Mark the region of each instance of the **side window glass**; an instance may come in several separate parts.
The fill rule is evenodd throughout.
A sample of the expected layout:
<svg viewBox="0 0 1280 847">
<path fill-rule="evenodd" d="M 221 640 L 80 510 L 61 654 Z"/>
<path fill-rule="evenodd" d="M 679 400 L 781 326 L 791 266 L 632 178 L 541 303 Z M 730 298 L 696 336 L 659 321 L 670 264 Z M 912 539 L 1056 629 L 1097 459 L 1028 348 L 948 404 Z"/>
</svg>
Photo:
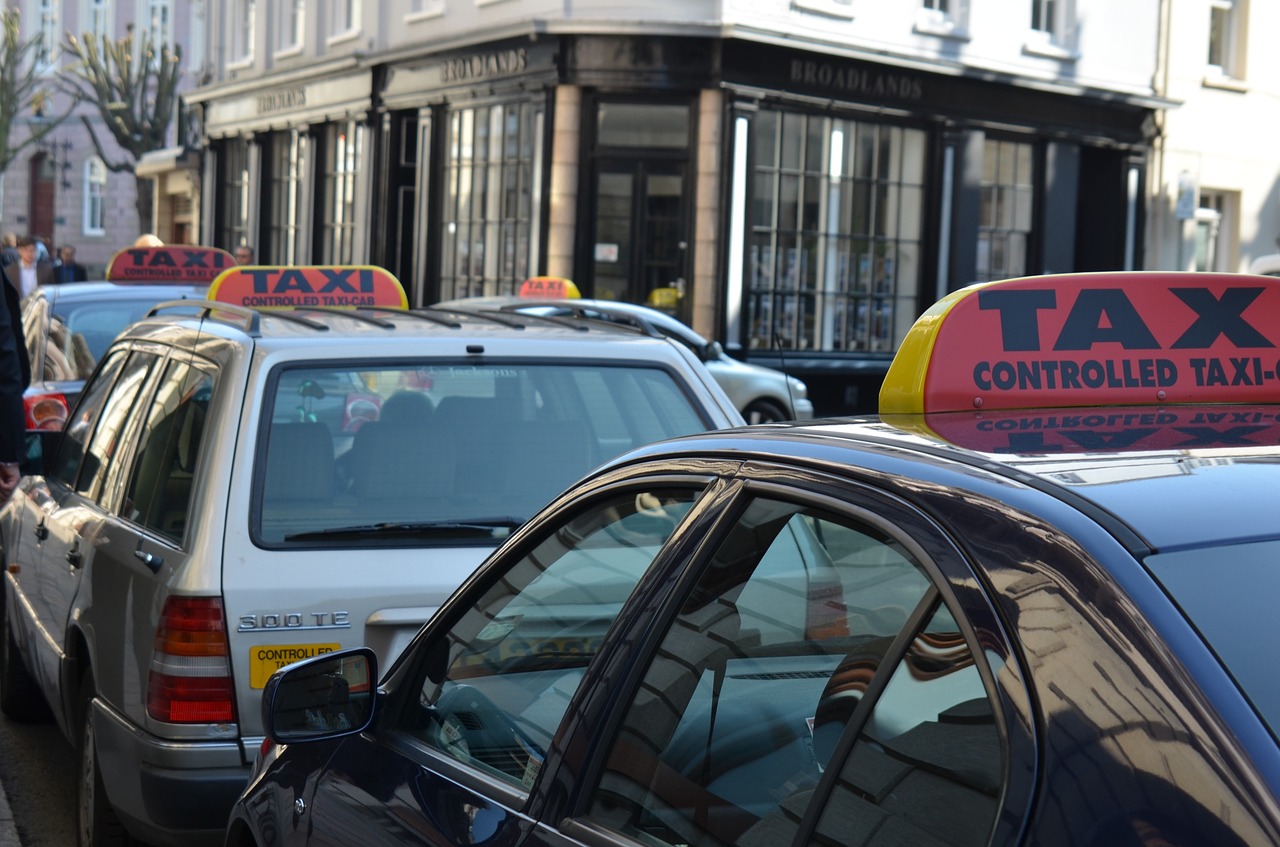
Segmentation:
<svg viewBox="0 0 1280 847">
<path fill-rule="evenodd" d="M 127 355 L 127 350 L 118 348 L 112 351 L 95 378 L 86 384 L 73 411 L 64 428 L 64 435 L 51 467 L 51 475 L 70 486 L 75 486 L 81 462 L 86 450 L 86 446 L 110 390 L 118 377 Z"/>
<path fill-rule="evenodd" d="M 155 355 L 135 352 L 130 356 L 106 401 L 90 436 L 75 488 L 78 492 L 87 496 L 96 496 L 103 480 L 126 440 L 122 436 L 123 427 L 129 422 L 138 402 L 140 392 L 156 361 Z"/>
<path fill-rule="evenodd" d="M 811 804 L 822 810 L 818 834 L 821 843 L 891 844 L 908 843 L 985 844 L 993 822 L 1005 757 L 988 698 L 967 645 L 920 564 L 890 536 L 857 521 L 782 502 L 757 499 L 735 523 L 683 605 L 647 669 L 609 754 L 588 815 L 595 822 L 652 844 L 760 846 L 792 843 Z M 952 825 L 954 802 L 972 802 L 964 830 Z"/>
<path fill-rule="evenodd" d="M 123 515 L 178 543 L 182 541 L 198 471 L 197 464 L 214 382 L 214 376 L 185 362 L 170 362 L 147 416 L 124 502 Z"/>
<path fill-rule="evenodd" d="M 33 298 L 25 301 L 22 318 L 24 337 L 33 373 L 37 377 L 46 379 L 50 377 L 41 377 L 42 355 L 41 347 L 45 338 L 45 326 L 48 315 L 47 301 L 42 298 Z"/>
<path fill-rule="evenodd" d="M 584 673 L 611 624 L 651 563 L 697 498 L 698 489 L 657 489 L 612 496 L 568 521 L 512 567 L 429 653 L 418 708 L 407 712 L 401 727 L 433 748 L 526 790 L 539 773 L 547 748 Z"/>
</svg>

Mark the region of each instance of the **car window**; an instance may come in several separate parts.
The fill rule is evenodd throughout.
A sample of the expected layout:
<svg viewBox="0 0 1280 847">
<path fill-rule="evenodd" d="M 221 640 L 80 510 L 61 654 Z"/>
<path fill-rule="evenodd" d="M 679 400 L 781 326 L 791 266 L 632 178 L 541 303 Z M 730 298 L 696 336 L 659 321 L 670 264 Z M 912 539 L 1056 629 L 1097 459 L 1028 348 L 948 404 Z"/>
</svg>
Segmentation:
<svg viewBox="0 0 1280 847">
<path fill-rule="evenodd" d="M 119 453 L 129 441 L 124 435 L 124 428 L 133 421 L 133 414 L 138 403 L 141 390 L 157 361 L 155 354 L 134 352 L 130 355 L 104 404 L 86 446 L 86 459 L 82 461 L 76 484 L 77 492 L 96 498 L 109 470 L 117 460 Z"/>
<path fill-rule="evenodd" d="M 214 380 L 213 374 L 184 361 L 170 361 L 148 412 L 122 510 L 124 516 L 180 544 L 185 530 L 192 495 L 199 477 L 197 461 L 199 457 Z"/>
<path fill-rule="evenodd" d="M 64 427 L 64 435 L 51 466 L 50 476 L 58 479 L 70 486 L 75 486 L 86 447 L 104 403 L 122 368 L 128 353 L 122 348 L 112 352 L 95 378 L 88 383 L 79 398 L 75 409 Z"/>
<path fill-rule="evenodd" d="M 651 844 L 765 846 L 791 843 L 811 806 L 818 814 L 817 844 L 985 844 L 993 823 L 1005 758 L 988 696 L 967 642 L 919 563 L 892 537 L 856 521 L 773 500 L 759 499 L 742 512 L 689 594 L 650 663 L 609 752 L 588 816 L 595 822 Z"/>
<path fill-rule="evenodd" d="M 517 786 L 529 789 L 540 768 L 547 748 L 584 673 L 609 628 L 647 568 L 698 497 L 698 489 L 664 488 L 614 494 L 563 525 L 533 548 L 496 582 L 429 652 L 417 701 L 403 716 L 401 728 L 437 750 Z"/>
<path fill-rule="evenodd" d="M 557 363 L 371 365 L 356 369 L 347 363 L 280 369 L 269 392 L 269 425 L 263 433 L 254 537 L 263 545 L 396 543 L 395 539 L 343 530 L 382 524 L 466 524 L 471 535 L 400 536 L 397 543 L 493 544 L 598 464 L 633 446 L 706 429 L 700 414 L 671 373 L 660 367 L 563 362 Z"/>
</svg>

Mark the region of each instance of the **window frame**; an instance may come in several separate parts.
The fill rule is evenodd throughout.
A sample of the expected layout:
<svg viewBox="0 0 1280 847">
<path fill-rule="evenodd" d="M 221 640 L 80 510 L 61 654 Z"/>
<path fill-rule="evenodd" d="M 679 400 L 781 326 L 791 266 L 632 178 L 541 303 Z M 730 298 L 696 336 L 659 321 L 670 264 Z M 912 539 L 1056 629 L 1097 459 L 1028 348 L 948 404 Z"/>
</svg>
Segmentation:
<svg viewBox="0 0 1280 847">
<path fill-rule="evenodd" d="M 1207 34 L 1206 77 L 1208 81 L 1244 81 L 1244 35 L 1246 28 L 1244 0 L 1209 0 L 1209 23 Z"/>
</svg>

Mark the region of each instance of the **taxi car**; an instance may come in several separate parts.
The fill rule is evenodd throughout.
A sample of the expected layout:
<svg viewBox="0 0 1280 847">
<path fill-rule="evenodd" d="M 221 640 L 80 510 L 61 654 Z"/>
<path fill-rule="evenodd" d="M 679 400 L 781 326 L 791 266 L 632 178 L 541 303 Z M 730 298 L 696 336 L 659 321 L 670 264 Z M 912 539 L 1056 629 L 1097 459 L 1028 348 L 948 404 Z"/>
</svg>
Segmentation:
<svg viewBox="0 0 1280 847">
<path fill-rule="evenodd" d="M 221 249 L 197 246 L 170 246 L 155 248 L 128 248 L 117 252 L 108 264 L 104 280 L 40 285 L 21 303 L 21 318 L 33 376 L 24 398 L 28 429 L 60 430 L 82 387 L 111 341 L 127 326 L 143 316 L 156 303 L 181 299 L 203 299 L 210 282 L 223 270 L 236 264 L 232 255 Z"/>
<path fill-rule="evenodd" d="M 890 367 L 877 417 L 754 426 L 692 435 L 636 449 L 593 471 L 512 536 L 438 612 L 377 683 L 381 663 L 362 648 L 310 659 L 274 674 L 262 698 L 269 744 L 228 824 L 228 847 L 307 844 L 738 845 L 1239 845 L 1280 844 L 1280 698 L 1268 633 L 1280 593 L 1280 531 L 1273 498 L 1280 480 L 1280 281 L 1243 275 L 1097 274 L 1028 278 L 976 286 L 951 294 L 919 319 Z"/>
<path fill-rule="evenodd" d="M 438 307 L 489 308 L 533 314 L 577 315 L 636 325 L 684 344 L 698 356 L 750 424 L 790 420 L 808 420 L 814 418 L 814 408 L 805 382 L 781 371 L 739 360 L 728 355 L 719 342 L 710 341 L 676 318 L 658 309 L 626 302 L 582 298 L 512 297 L 495 296 L 460 299 L 437 304 Z"/>
<path fill-rule="evenodd" d="M 214 280 L 207 300 L 159 304 L 110 345 L 61 433 L 37 433 L 42 469 L 25 477 L 0 515 L 4 561 L 0 709 L 13 719 L 40 718 L 45 705 L 81 754 L 79 793 L 83 847 L 113 843 L 126 832 L 150 845 L 220 843 L 231 804 L 243 789 L 263 737 L 258 698 L 272 671 L 301 658 L 363 644 L 388 663 L 437 607 L 512 530 L 593 465 L 642 443 L 743 421 L 700 362 L 679 345 L 603 322 L 408 310 L 400 283 L 378 267 L 234 267 Z"/>
</svg>

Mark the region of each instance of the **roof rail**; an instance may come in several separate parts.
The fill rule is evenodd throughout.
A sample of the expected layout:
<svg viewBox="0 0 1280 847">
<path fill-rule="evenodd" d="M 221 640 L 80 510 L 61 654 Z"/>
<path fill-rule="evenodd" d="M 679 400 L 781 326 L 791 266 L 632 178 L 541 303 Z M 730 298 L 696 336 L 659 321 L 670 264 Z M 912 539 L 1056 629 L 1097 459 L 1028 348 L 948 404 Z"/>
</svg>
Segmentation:
<svg viewBox="0 0 1280 847">
<path fill-rule="evenodd" d="M 152 317 L 163 311 L 184 309 L 202 319 L 212 319 L 227 323 L 237 323 L 244 332 L 253 337 L 260 337 L 262 311 L 234 304 L 204 300 L 176 300 L 159 303 L 149 309 L 144 317 Z M 270 312 L 271 316 L 319 331 L 330 331 L 328 325 L 287 310 L 275 310 Z M 239 318 L 239 322 L 227 321 L 225 315 L 232 315 Z"/>
<path fill-rule="evenodd" d="M 585 306 L 569 299 L 559 300 L 530 300 L 525 303 L 511 303 L 497 307 L 503 312 L 520 312 L 524 309 L 544 305 L 566 310 L 576 317 L 588 320 L 603 320 L 614 325 L 621 324 L 635 329 L 652 337 L 663 338 L 667 337 L 643 316 L 621 310 L 616 310 L 597 304 Z M 563 320 L 563 316 L 541 316 L 545 317 L 559 317 Z"/>
</svg>

